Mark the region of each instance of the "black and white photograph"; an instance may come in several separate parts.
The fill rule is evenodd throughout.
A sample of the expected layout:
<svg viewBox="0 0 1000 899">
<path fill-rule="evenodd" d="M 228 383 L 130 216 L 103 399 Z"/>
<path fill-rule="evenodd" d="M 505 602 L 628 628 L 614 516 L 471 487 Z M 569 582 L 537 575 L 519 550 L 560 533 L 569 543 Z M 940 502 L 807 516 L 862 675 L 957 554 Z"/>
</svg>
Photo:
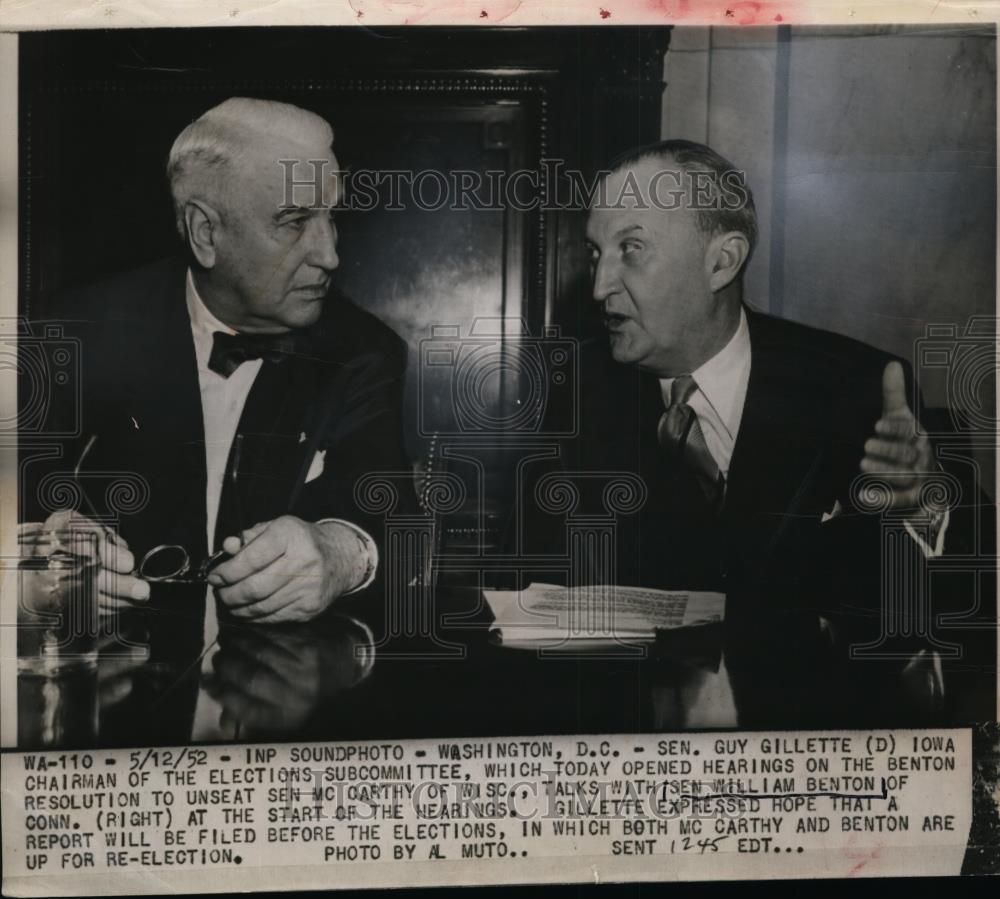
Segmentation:
<svg viewBox="0 0 1000 899">
<path fill-rule="evenodd" d="M 607 765 L 621 753 L 695 813 L 704 791 L 741 802 L 734 821 L 706 813 L 700 854 L 771 852 L 810 855 L 758 807 L 803 796 L 848 845 L 928 846 L 954 828 L 919 779 L 971 770 L 957 799 L 970 816 L 950 873 L 1000 872 L 997 776 L 996 306 L 997 210 L 996 28 L 992 22 L 798 25 L 770 24 L 517 26 L 141 28 L 21 31 L 16 38 L 16 295 L 5 297 L 5 376 L 18 401 L 2 432 L 16 489 L 16 534 L 4 551 L 4 748 L 32 758 L 120 758 L 118 774 L 195 766 L 223 747 L 245 766 L 297 757 L 339 788 L 388 800 L 394 780 L 472 780 L 461 762 L 483 759 L 474 822 L 515 816 L 514 800 L 489 779 L 582 776 L 601 800 L 623 788 Z M 111 872 L 113 848 L 143 846 L 126 813 L 106 810 L 100 839 L 60 838 L 57 792 L 102 791 L 105 761 L 61 786 L 17 761 L 29 853 L 52 877 Z M 264 841 L 264 819 L 225 815 L 234 842 L 327 841 L 324 863 L 363 865 L 380 844 L 339 793 L 333 812 L 288 813 L 292 794 L 271 796 L 267 821 L 313 827 Z M 677 856 L 685 822 L 662 820 L 645 830 L 578 831 L 611 855 Z M 499 859 L 543 828 L 510 823 L 506 834 L 471 823 L 461 858 Z M 189 835 L 188 877 L 241 863 Z M 168 827 L 198 832 L 180 790 L 241 780 L 166 779 L 179 797 Z M 421 741 L 411 770 L 396 764 L 407 741 Z M 438 852 L 464 825 L 439 823 Z M 866 778 L 869 753 L 895 775 Z"/>
</svg>

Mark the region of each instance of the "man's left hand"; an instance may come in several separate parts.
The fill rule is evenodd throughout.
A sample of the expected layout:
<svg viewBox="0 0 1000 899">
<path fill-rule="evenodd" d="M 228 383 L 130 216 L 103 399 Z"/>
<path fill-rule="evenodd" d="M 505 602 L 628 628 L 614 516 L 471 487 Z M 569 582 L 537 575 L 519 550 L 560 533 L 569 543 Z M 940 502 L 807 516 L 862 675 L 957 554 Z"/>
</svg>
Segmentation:
<svg viewBox="0 0 1000 899">
<path fill-rule="evenodd" d="M 233 557 L 214 567 L 207 579 L 234 617 L 250 619 L 260 623 L 276 623 L 309 620 L 325 610 L 335 599 L 358 585 L 365 571 L 366 561 L 359 553 L 357 539 L 347 527 L 337 522 L 310 523 L 291 516 L 284 516 L 269 522 L 258 524 L 243 533 L 242 538 L 228 537 L 223 546 Z"/>
<path fill-rule="evenodd" d="M 875 435 L 864 444 L 865 455 L 860 466 L 862 472 L 872 474 L 882 473 L 892 475 L 886 481 L 892 492 L 890 507 L 893 511 L 919 508 L 920 493 L 927 475 L 934 469 L 933 451 L 927 437 L 917 433 L 916 419 L 907 402 L 903 369 L 899 362 L 893 361 L 886 366 L 882 380 L 883 412 L 875 426 Z"/>
</svg>

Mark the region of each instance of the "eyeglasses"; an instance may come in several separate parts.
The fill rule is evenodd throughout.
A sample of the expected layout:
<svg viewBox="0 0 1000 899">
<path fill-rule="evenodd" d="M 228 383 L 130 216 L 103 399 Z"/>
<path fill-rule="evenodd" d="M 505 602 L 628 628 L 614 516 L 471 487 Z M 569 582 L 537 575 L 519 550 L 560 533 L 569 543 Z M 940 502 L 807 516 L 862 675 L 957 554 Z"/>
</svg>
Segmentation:
<svg viewBox="0 0 1000 899">
<path fill-rule="evenodd" d="M 161 544 L 148 551 L 142 558 L 138 566 L 136 573 L 139 578 L 154 583 L 195 584 L 206 584 L 208 576 L 215 564 L 227 554 L 224 550 L 218 550 L 196 567 L 192 567 L 190 555 L 184 547 L 174 544 Z"/>
<path fill-rule="evenodd" d="M 152 583 L 197 584 L 206 584 L 208 576 L 215 564 L 228 554 L 222 548 L 213 553 L 194 569 L 192 569 L 191 557 L 184 547 L 176 544 L 161 544 L 148 551 L 143 557 L 137 569 L 137 576 Z M 243 435 L 237 434 L 234 439 L 227 477 L 231 485 L 235 517 L 241 526 L 244 519 L 239 501 L 238 476 L 242 453 Z"/>
</svg>

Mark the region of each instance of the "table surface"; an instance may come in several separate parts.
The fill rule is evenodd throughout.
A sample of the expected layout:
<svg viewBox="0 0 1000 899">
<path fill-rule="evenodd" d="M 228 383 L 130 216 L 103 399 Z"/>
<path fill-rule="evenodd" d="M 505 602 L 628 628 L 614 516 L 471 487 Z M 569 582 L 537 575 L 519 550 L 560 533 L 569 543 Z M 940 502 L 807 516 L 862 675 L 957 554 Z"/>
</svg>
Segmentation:
<svg viewBox="0 0 1000 899">
<path fill-rule="evenodd" d="M 438 589 L 431 602 L 407 607 L 421 615 L 386 614 L 380 595 L 360 595 L 307 625 L 260 626 L 218 616 L 217 636 L 206 641 L 205 597 L 158 595 L 148 607 L 118 615 L 117 637 L 104 639 L 97 670 L 52 679 L 20 675 L 18 712 L 20 748 L 70 748 L 188 744 L 198 742 L 344 740 L 666 732 L 687 730 L 910 726 L 954 723 L 936 688 L 932 657 L 921 657 L 907 667 L 900 660 L 844 662 L 814 617 L 781 613 L 726 618 L 722 624 L 675 632 L 646 647 L 622 646 L 604 650 L 540 652 L 497 645 L 485 599 L 477 588 Z"/>
</svg>

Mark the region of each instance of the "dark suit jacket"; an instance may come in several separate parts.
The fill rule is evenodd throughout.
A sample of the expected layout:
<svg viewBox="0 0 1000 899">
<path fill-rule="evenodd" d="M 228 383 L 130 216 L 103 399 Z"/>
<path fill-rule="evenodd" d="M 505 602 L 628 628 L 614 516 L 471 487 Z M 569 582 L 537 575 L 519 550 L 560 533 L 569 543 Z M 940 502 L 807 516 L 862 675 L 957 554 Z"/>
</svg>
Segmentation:
<svg viewBox="0 0 1000 899">
<path fill-rule="evenodd" d="M 186 266 L 178 260 L 166 260 L 65 297 L 61 307 L 68 333 L 79 337 L 82 357 L 82 434 L 64 442 L 62 458 L 43 465 L 28 465 L 22 513 L 26 519 L 46 514 L 53 497 L 38 496 L 39 481 L 49 471 L 71 472 L 88 437 L 98 438 L 84 463 L 80 482 L 87 494 L 83 511 L 119 517 L 120 531 L 138 557 L 161 542 L 187 546 L 195 562 L 206 554 L 206 484 L 204 432 L 195 352 L 185 300 Z M 295 354 L 280 363 L 265 361 L 250 391 L 237 431 L 245 437 L 238 475 L 238 503 L 226 486 L 215 541 L 239 528 L 288 513 L 310 521 L 326 517 L 344 518 L 361 526 L 380 542 L 383 522 L 357 505 L 354 487 L 358 478 L 369 472 L 405 470 L 408 466 L 403 449 L 401 400 L 406 351 L 404 343 L 387 326 L 341 297 L 329 296 L 322 317 Z M 106 489 L 118 472 L 137 485 L 135 496 Z M 323 474 L 305 484 L 309 466 L 318 451 L 326 451 Z M 241 510 L 243 522 L 232 520 L 235 509 Z"/>
</svg>

